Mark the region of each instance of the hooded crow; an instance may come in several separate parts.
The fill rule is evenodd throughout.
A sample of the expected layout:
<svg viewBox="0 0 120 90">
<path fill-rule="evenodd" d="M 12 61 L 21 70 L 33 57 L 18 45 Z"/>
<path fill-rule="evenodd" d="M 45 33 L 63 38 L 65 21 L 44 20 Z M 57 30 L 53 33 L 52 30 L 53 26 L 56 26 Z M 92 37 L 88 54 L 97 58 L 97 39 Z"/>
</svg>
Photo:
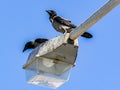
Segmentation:
<svg viewBox="0 0 120 90">
<path fill-rule="evenodd" d="M 36 41 L 31 41 L 26 43 L 24 48 L 23 51 L 23 52 L 27 50 L 28 49 L 34 49 L 35 48 L 42 43 L 46 42 L 47 40 L 48 42 L 48 39 L 40 38 L 36 39 L 34 40 Z"/>
<path fill-rule="evenodd" d="M 65 32 L 69 33 L 73 30 L 72 29 L 76 28 L 76 26 L 74 24 L 73 25 L 71 21 L 63 18 L 59 16 L 57 16 L 57 13 L 55 11 L 51 10 L 46 10 L 46 11 L 49 15 L 49 19 L 52 24 L 52 25 L 57 31 L 63 33 L 67 33 Z M 81 36 L 85 37 L 86 38 L 92 38 L 92 35 L 90 33 L 86 32 L 84 32 Z"/>
</svg>

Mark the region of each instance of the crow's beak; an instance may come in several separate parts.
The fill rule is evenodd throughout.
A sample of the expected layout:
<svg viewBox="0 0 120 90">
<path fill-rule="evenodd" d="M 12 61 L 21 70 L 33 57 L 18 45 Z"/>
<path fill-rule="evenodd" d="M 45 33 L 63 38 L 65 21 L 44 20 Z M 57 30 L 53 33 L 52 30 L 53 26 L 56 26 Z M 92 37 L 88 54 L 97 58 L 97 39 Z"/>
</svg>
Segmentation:
<svg viewBox="0 0 120 90">
<path fill-rule="evenodd" d="M 46 12 L 50 14 L 52 12 L 50 10 L 46 10 Z"/>
<path fill-rule="evenodd" d="M 27 49 L 26 46 L 23 50 L 24 53 Z"/>
<path fill-rule="evenodd" d="M 29 41 L 31 42 L 28 42 L 26 43 L 24 48 L 23 51 L 24 52 L 28 49 L 32 48 L 33 44 L 33 42 Z"/>
</svg>

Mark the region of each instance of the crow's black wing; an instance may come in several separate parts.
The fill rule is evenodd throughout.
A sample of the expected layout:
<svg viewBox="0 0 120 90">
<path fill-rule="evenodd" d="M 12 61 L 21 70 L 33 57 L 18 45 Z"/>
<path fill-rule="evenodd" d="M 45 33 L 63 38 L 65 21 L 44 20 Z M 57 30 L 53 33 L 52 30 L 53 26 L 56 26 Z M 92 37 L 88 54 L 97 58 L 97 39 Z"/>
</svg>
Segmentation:
<svg viewBox="0 0 120 90">
<path fill-rule="evenodd" d="M 54 19 L 55 21 L 63 25 L 65 25 L 72 28 L 76 28 L 76 26 L 75 25 L 70 22 L 72 21 L 64 19 L 59 16 L 56 16 Z"/>
</svg>

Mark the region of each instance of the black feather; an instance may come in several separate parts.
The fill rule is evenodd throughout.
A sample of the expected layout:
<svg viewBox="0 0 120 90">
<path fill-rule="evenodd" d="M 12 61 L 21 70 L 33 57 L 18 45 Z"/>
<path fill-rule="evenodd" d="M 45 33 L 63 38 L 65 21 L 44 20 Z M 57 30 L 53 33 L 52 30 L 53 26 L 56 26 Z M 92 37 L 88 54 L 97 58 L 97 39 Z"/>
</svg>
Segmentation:
<svg viewBox="0 0 120 90">
<path fill-rule="evenodd" d="M 71 28 L 76 28 L 76 26 L 75 25 L 71 23 L 71 21 L 64 19 L 59 16 L 56 16 L 54 19 L 55 21 L 63 25 L 67 26 Z"/>
</svg>

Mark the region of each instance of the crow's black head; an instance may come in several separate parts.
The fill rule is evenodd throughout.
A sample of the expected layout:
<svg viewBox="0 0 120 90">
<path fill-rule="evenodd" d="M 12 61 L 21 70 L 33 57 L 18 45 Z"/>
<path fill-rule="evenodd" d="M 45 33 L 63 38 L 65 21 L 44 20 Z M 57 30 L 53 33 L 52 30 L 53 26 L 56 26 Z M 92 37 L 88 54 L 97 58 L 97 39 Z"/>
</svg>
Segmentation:
<svg viewBox="0 0 120 90">
<path fill-rule="evenodd" d="M 23 51 L 23 52 L 27 50 L 27 49 L 31 49 L 35 47 L 34 44 L 35 43 L 31 41 L 26 43 L 24 48 Z"/>
<path fill-rule="evenodd" d="M 23 52 L 27 50 L 28 49 L 34 49 L 35 48 L 42 43 L 46 41 L 48 41 L 48 39 L 41 38 L 37 38 L 37 39 L 34 40 L 36 41 L 31 41 L 26 43 L 24 48 L 23 51 Z"/>
<path fill-rule="evenodd" d="M 57 15 L 57 13 L 53 10 L 46 10 L 46 12 L 51 16 L 49 17 L 53 17 Z"/>
</svg>

